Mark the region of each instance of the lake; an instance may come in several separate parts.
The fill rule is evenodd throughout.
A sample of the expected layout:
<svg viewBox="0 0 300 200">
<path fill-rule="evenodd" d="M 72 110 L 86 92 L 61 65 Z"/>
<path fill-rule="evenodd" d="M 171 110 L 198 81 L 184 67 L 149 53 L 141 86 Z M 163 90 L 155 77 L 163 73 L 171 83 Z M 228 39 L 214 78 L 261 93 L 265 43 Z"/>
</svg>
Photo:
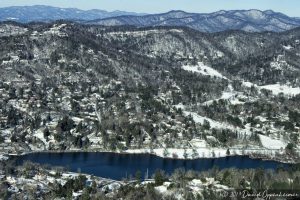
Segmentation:
<svg viewBox="0 0 300 200">
<path fill-rule="evenodd" d="M 272 161 L 266 161 L 259 159 L 252 159 L 246 156 L 235 156 L 219 158 L 203 158 L 192 160 L 184 160 L 163 158 L 148 154 L 123 154 L 111 153 L 89 152 L 74 152 L 70 153 L 33 153 L 17 157 L 16 164 L 20 165 L 25 161 L 29 161 L 42 164 L 48 164 L 52 166 L 60 166 L 67 167 L 69 171 L 80 172 L 110 179 L 120 180 L 125 177 L 128 177 L 135 174 L 139 169 L 144 176 L 148 168 L 149 177 L 158 169 L 164 170 L 166 173 L 171 174 L 176 168 L 183 168 L 187 170 L 203 171 L 211 169 L 215 166 L 221 169 L 234 167 L 240 169 L 258 168 L 260 167 L 264 169 L 275 169 L 280 166 L 287 167 L 290 165 Z"/>
</svg>

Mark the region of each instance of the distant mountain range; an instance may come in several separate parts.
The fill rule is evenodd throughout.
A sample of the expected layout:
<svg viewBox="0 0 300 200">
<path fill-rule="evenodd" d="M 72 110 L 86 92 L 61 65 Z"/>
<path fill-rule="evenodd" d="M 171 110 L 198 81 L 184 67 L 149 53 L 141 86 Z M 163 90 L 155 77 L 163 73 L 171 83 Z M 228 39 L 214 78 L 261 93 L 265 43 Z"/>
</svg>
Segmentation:
<svg viewBox="0 0 300 200">
<path fill-rule="evenodd" d="M 171 11 L 167 13 L 139 16 L 121 16 L 91 21 L 88 23 L 111 26 L 114 25 L 132 25 L 140 27 L 149 26 L 184 26 L 205 32 L 217 32 L 227 30 L 242 30 L 250 32 L 273 31 L 278 32 L 292 29 L 298 27 L 300 24 L 300 19 L 287 16 L 281 13 L 275 12 L 271 10 L 262 11 L 258 10 L 239 10 L 225 11 L 220 11 L 208 14 L 189 13 L 182 11 Z"/>
<path fill-rule="evenodd" d="M 71 20 L 82 23 L 89 24 L 95 24 L 108 26 L 129 25 L 140 27 L 154 26 L 182 26 L 187 27 L 204 32 L 218 32 L 228 30 L 243 30 L 249 32 L 255 32 L 270 31 L 279 32 L 289 30 L 300 26 L 300 18 L 290 17 L 281 13 L 270 10 L 263 11 L 257 10 L 234 10 L 226 11 L 222 10 L 217 12 L 204 14 L 198 13 L 189 13 L 179 10 L 172 11 L 160 14 L 152 14 L 136 13 L 120 11 L 116 11 L 110 12 L 102 10 L 88 10 L 86 11 L 74 8 L 59 8 L 55 7 L 38 5 L 39 6 L 25 6 L 0 8 L 0 21 L 5 21 L 10 20 L 25 23 L 35 21 L 43 21 L 41 22 L 53 21 L 61 19 L 66 20 Z"/>
<path fill-rule="evenodd" d="M 62 19 L 69 20 L 77 20 L 81 21 L 92 20 L 118 16 L 127 15 L 135 16 L 136 15 L 145 15 L 143 14 L 139 14 L 132 12 L 117 11 L 109 12 L 108 11 L 95 9 L 91 10 L 82 10 L 75 8 L 62 8 L 40 5 L 34 6 L 16 6 L 12 7 L 0 8 L 0 21 L 5 21 L 10 20 L 24 23 L 35 21 L 50 21 Z"/>
</svg>

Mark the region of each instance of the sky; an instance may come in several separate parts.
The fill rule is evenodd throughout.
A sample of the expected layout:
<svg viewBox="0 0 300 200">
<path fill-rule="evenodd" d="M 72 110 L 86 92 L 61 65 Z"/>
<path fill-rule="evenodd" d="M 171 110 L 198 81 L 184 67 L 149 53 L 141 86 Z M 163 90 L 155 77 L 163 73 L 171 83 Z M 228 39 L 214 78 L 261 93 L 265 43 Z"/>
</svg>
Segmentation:
<svg viewBox="0 0 300 200">
<path fill-rule="evenodd" d="M 59 7 L 70 8 L 68 7 L 83 9 L 83 10 L 94 9 L 100 9 L 110 11 L 119 10 L 126 11 L 130 11 L 142 13 L 157 13 L 166 12 L 172 10 L 183 10 L 188 12 L 207 13 L 222 10 L 245 9 L 255 9 L 266 10 L 271 9 L 275 11 L 283 13 L 293 17 L 300 17 L 300 0 L 0 0 L 0 7 L 16 6 L 33 5 L 49 5 Z"/>
</svg>

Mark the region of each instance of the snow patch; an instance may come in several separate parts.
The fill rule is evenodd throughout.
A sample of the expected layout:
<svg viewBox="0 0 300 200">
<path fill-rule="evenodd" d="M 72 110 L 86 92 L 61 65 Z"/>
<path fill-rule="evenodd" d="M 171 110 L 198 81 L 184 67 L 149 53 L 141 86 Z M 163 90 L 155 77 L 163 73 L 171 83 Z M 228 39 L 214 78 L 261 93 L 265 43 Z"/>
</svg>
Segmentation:
<svg viewBox="0 0 300 200">
<path fill-rule="evenodd" d="M 184 31 L 177 29 L 172 29 L 168 30 L 154 30 L 138 31 L 129 31 L 121 32 L 123 31 L 115 32 L 109 32 L 108 35 L 115 36 L 122 36 L 131 35 L 136 37 L 137 36 L 145 36 L 149 34 L 164 34 L 168 32 L 178 33 L 182 33 Z M 97 36 L 101 36 L 99 33 Z"/>
<path fill-rule="evenodd" d="M 243 82 L 242 85 L 246 87 L 255 87 L 260 90 L 262 89 L 271 90 L 274 95 L 278 95 L 278 94 L 282 93 L 286 95 L 296 95 L 300 94 L 300 88 L 298 87 L 294 87 L 287 85 L 282 85 L 278 83 L 277 84 L 273 84 L 261 86 L 259 86 L 250 82 Z"/>
<path fill-rule="evenodd" d="M 300 94 L 300 88 L 296 87 L 297 88 L 290 87 L 292 86 L 284 85 L 277 84 L 273 84 L 271 85 L 259 86 L 260 89 L 264 89 L 272 91 L 273 94 L 276 95 L 280 94 L 281 93 L 288 95 L 295 95 Z"/>
<path fill-rule="evenodd" d="M 263 146 L 264 147 L 268 149 L 279 149 L 283 148 L 283 149 L 288 145 L 285 142 L 280 140 L 271 138 L 267 136 L 261 135 L 259 133 L 259 137 L 261 142 Z"/>
<path fill-rule="evenodd" d="M 244 81 L 242 83 L 243 86 L 251 88 L 252 86 L 257 87 L 257 85 L 250 82 Z"/>
<path fill-rule="evenodd" d="M 182 69 L 188 71 L 197 73 L 208 76 L 216 77 L 224 79 L 228 79 L 216 70 L 212 68 L 207 66 L 202 62 L 198 62 L 198 65 L 195 66 L 189 65 L 182 66 Z"/>
<path fill-rule="evenodd" d="M 192 147 L 197 148 L 206 148 L 207 146 L 207 142 L 205 140 L 197 139 L 193 139 L 190 141 L 190 145 L 191 143 Z"/>
<path fill-rule="evenodd" d="M 170 182 L 166 182 L 162 185 L 154 188 L 159 192 L 159 193 L 164 194 L 169 190 L 167 189 L 170 184 Z"/>
<path fill-rule="evenodd" d="M 232 130 L 237 131 L 242 134 L 250 135 L 251 133 L 248 129 L 244 129 L 237 127 L 236 127 L 232 125 L 227 123 L 221 122 L 216 121 L 210 118 L 201 116 L 194 112 L 185 111 L 185 106 L 181 104 L 179 104 L 174 106 L 178 109 L 182 109 L 184 117 L 185 116 L 191 116 L 195 122 L 196 123 L 198 123 L 203 124 L 205 120 L 209 122 L 211 128 L 220 129 L 228 129 Z"/>
<path fill-rule="evenodd" d="M 286 45 L 288 46 L 283 46 L 284 49 L 289 50 L 293 48 L 291 45 Z"/>
</svg>

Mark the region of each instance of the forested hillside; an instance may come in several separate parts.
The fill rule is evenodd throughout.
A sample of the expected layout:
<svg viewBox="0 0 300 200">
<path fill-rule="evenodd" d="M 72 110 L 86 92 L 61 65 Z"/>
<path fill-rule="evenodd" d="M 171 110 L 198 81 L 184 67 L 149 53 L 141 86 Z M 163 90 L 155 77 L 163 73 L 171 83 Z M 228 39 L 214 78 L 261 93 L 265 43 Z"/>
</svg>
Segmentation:
<svg viewBox="0 0 300 200">
<path fill-rule="evenodd" d="M 249 33 L 241 31 L 229 31 L 217 33 L 202 33 L 188 28 L 172 27 L 147 28 L 121 27 L 105 27 L 93 25 L 82 25 L 69 22 L 59 21 L 54 23 L 32 23 L 27 25 L 15 23 L 1 23 L 0 29 L 0 122 L 1 148 L 3 152 L 23 152 L 41 150 L 103 150 L 120 151 L 136 149 L 148 149 L 158 155 L 189 158 L 202 156 L 206 157 L 236 154 L 263 154 L 278 158 L 285 157 L 296 158 L 299 145 L 300 115 L 300 28 L 281 33 Z"/>
</svg>

